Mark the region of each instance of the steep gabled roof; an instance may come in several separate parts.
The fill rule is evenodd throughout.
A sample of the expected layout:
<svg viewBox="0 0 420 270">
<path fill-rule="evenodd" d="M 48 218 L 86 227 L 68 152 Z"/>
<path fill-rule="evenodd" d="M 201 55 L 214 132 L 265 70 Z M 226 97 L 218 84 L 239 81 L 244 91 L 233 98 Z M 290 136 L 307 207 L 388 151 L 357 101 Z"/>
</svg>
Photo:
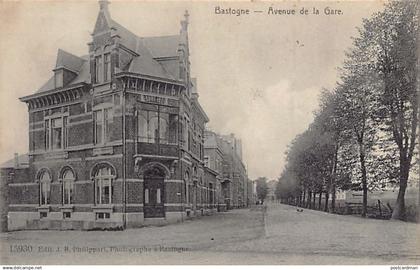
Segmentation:
<svg viewBox="0 0 420 270">
<path fill-rule="evenodd" d="M 143 38 L 136 35 L 126 28 L 115 21 L 109 18 L 109 23 L 111 28 L 115 29 L 116 33 L 120 38 L 120 43 L 140 56 L 134 58 L 130 64 L 128 70 L 130 72 L 162 78 L 174 80 L 177 77 L 174 71 L 169 72 L 156 58 L 160 58 L 177 57 L 177 53 L 179 42 L 179 35 L 155 37 L 149 37 Z M 105 12 L 107 15 L 104 17 L 108 18 L 109 14 Z"/>
<path fill-rule="evenodd" d="M 148 48 L 153 58 L 161 58 L 174 57 L 178 56 L 178 48 L 180 41 L 180 35 L 173 35 L 169 36 L 147 37 L 142 38 L 146 47 Z"/>
<path fill-rule="evenodd" d="M 58 50 L 55 69 L 62 68 L 64 68 L 74 72 L 79 73 L 80 70 L 85 60 L 79 57 L 65 51 L 61 49 L 58 49 Z"/>
<path fill-rule="evenodd" d="M 165 78 L 173 80 L 174 78 L 167 72 L 165 70 L 158 62 L 149 57 L 142 55 L 139 56 L 134 58 L 131 62 L 128 71 L 134 73 L 151 76 L 159 78 Z"/>
<path fill-rule="evenodd" d="M 83 63 L 81 67 L 80 68 L 78 75 L 75 79 L 70 82 L 70 84 L 85 83 L 90 83 L 91 81 L 90 67 L 89 62 L 89 56 L 87 55 L 80 57 L 83 59 Z"/>
<path fill-rule="evenodd" d="M 36 93 L 40 93 L 45 92 L 51 90 L 53 90 L 55 88 L 54 75 L 49 79 L 49 80 L 36 91 Z"/>
<path fill-rule="evenodd" d="M 79 83 L 90 83 L 90 76 L 89 67 L 88 56 L 84 56 L 80 57 L 76 56 L 61 49 L 59 49 L 57 54 L 56 65 L 55 69 L 62 68 L 67 69 L 76 73 L 77 75 L 68 85 Z M 52 90 L 55 88 L 54 74 L 45 84 L 36 91 L 36 93 L 40 93 Z"/>
<path fill-rule="evenodd" d="M 178 61 L 174 58 L 178 57 L 178 51 L 181 40 L 180 35 L 176 35 L 149 37 L 139 37 L 129 30 L 112 19 L 107 8 L 107 1 L 100 1 L 101 8 L 95 26 L 94 33 L 102 32 L 111 29 L 115 30 L 115 34 L 120 37 L 120 44 L 139 55 L 133 58 L 126 71 L 155 77 L 164 79 L 179 80 Z M 90 83 L 91 80 L 89 62 L 88 56 L 79 57 L 63 50 L 59 48 L 56 61 L 55 69 L 64 68 L 73 72 L 78 75 L 66 85 L 73 85 L 79 83 Z M 54 89 L 55 85 L 54 76 L 52 76 L 36 93 L 46 92 Z"/>
<path fill-rule="evenodd" d="M 177 77 L 174 71 L 169 71 L 156 59 L 163 58 L 178 57 L 177 53 L 179 44 L 179 35 L 152 37 L 139 37 L 112 19 L 109 24 L 115 29 L 116 34 L 120 36 L 120 43 L 124 46 L 138 54 L 139 56 L 134 58 L 131 63 L 128 70 L 130 72 L 157 77 L 170 79 L 174 81 Z"/>
<path fill-rule="evenodd" d="M 129 49 L 133 51 L 136 51 L 137 42 L 138 36 L 133 33 L 129 30 L 118 23 L 111 19 L 110 21 L 111 27 L 115 29 L 117 34 L 121 37 L 120 43 Z"/>
</svg>

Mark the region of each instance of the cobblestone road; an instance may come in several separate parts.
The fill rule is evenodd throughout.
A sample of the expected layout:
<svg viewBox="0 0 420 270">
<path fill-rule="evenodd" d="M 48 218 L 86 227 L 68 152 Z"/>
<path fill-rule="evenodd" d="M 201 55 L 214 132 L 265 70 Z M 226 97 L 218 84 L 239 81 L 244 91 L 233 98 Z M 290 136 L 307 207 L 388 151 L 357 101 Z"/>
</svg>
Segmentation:
<svg viewBox="0 0 420 270">
<path fill-rule="evenodd" d="M 295 207 L 283 205 L 269 205 L 268 211 L 244 209 L 204 217 L 178 224 L 160 227 L 147 227 L 122 231 L 23 231 L 0 234 L 1 247 L 1 263 L 14 264 L 60 264 L 64 263 L 83 264 L 97 263 L 102 264 L 230 264 L 420 264 L 420 228 L 418 224 L 389 221 L 362 219 L 358 217 L 334 215 L 306 209 L 302 212 L 298 212 Z M 24 245 L 32 247 L 32 252 L 17 252 L 16 248 Z"/>
</svg>

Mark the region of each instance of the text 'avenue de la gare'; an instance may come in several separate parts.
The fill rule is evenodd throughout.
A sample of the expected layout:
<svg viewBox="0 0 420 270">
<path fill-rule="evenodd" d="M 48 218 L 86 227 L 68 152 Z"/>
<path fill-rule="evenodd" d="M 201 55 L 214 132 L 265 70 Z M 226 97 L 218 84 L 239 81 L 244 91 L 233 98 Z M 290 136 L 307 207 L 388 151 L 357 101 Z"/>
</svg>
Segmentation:
<svg viewBox="0 0 420 270">
<path fill-rule="evenodd" d="M 343 11 L 339 9 L 335 9 L 328 6 L 321 8 L 314 7 L 306 8 L 308 7 L 284 9 L 286 8 L 278 8 L 271 6 L 265 10 L 261 9 L 250 9 L 236 8 L 216 6 L 214 8 L 214 14 L 219 15 L 244 16 L 255 14 L 278 15 L 290 16 L 299 15 L 343 15 Z"/>
</svg>

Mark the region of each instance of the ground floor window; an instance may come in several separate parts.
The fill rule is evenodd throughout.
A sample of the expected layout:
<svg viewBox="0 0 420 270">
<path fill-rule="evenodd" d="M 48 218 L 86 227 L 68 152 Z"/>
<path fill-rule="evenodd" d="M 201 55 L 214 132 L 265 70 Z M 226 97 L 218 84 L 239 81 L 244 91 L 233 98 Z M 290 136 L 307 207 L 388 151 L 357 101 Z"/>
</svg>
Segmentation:
<svg viewBox="0 0 420 270">
<path fill-rule="evenodd" d="M 110 219 L 110 213 L 106 212 L 105 213 L 99 212 L 100 213 L 96 213 L 96 219 Z"/>
<path fill-rule="evenodd" d="M 106 164 L 102 165 L 100 165 L 97 169 L 94 175 L 95 187 L 95 203 L 98 204 L 112 204 L 113 187 L 112 183 L 115 178 L 115 174 L 113 168 L 110 166 Z"/>
<path fill-rule="evenodd" d="M 186 172 L 184 178 L 184 188 L 185 198 L 186 196 L 185 200 L 188 205 L 189 201 L 189 174 L 190 173 Z"/>
<path fill-rule="evenodd" d="M 209 183 L 209 203 L 212 205 L 214 202 L 213 194 L 214 194 L 213 188 L 213 184 L 211 183 Z"/>
<path fill-rule="evenodd" d="M 74 183 L 75 177 L 73 172 L 71 168 L 65 168 L 62 173 L 62 177 L 63 189 L 63 196 L 62 200 L 64 205 L 68 205 L 73 203 L 74 189 Z"/>
<path fill-rule="evenodd" d="M 46 205 L 50 204 L 51 181 L 51 177 L 48 171 L 47 170 L 43 170 L 39 175 L 38 179 L 40 183 L 40 205 Z"/>
</svg>

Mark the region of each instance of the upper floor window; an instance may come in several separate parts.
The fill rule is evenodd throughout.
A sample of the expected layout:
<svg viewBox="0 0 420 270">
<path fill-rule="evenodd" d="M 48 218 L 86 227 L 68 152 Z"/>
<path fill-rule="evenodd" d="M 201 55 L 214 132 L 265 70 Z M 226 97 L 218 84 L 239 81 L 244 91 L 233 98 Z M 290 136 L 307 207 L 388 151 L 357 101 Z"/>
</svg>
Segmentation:
<svg viewBox="0 0 420 270">
<path fill-rule="evenodd" d="M 74 185 L 75 177 L 74 173 L 72 169 L 67 167 L 63 171 L 61 176 L 63 185 L 62 187 L 63 193 L 63 198 L 62 200 L 64 205 L 72 204 L 73 203 Z"/>
<path fill-rule="evenodd" d="M 67 147 L 68 143 L 68 129 L 67 131 L 68 124 L 68 120 L 67 116 L 62 116 L 60 117 L 50 118 L 46 120 L 45 119 L 44 128 L 45 150 L 57 150 L 62 149 Z"/>
<path fill-rule="evenodd" d="M 190 127 L 189 125 L 190 123 L 188 117 L 184 115 L 184 118 L 182 122 L 182 128 L 181 132 L 182 136 L 183 144 L 186 149 L 189 149 L 190 141 L 190 130 L 189 132 Z"/>
<path fill-rule="evenodd" d="M 111 55 L 110 53 L 106 53 L 105 55 L 104 53 L 104 82 L 106 82 L 110 80 L 111 78 Z"/>
<path fill-rule="evenodd" d="M 100 83 L 107 82 L 111 80 L 111 47 L 106 45 L 103 49 L 99 48 L 95 51 L 94 66 L 95 77 L 94 82 L 96 83 Z"/>
<path fill-rule="evenodd" d="M 93 112 L 94 126 L 94 143 L 97 144 L 103 144 L 110 141 L 110 134 L 111 132 L 110 125 L 113 121 L 112 108 L 106 108 L 104 109 L 96 110 Z"/>
<path fill-rule="evenodd" d="M 103 74 L 102 59 L 102 55 L 100 55 L 95 57 L 95 83 L 99 83 L 103 81 Z"/>
<path fill-rule="evenodd" d="M 44 169 L 39 173 L 38 178 L 40 185 L 40 205 L 46 205 L 50 204 L 50 197 L 51 187 L 51 178 L 50 173 L 46 170 Z"/>
<path fill-rule="evenodd" d="M 171 114 L 160 112 L 141 110 L 138 115 L 138 138 L 140 142 L 156 143 L 158 142 L 163 144 L 172 143 L 177 143 L 177 132 L 178 114 Z"/>
</svg>

